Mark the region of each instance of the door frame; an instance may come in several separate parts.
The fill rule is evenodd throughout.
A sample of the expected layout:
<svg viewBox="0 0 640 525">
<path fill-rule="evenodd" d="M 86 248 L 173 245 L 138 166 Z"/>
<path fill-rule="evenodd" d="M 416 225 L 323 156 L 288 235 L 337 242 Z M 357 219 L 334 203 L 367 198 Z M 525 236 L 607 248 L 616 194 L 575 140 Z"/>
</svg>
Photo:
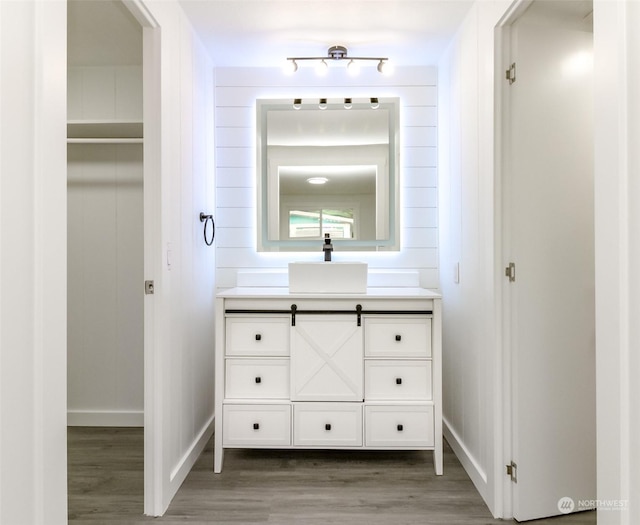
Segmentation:
<svg viewBox="0 0 640 525">
<path fill-rule="evenodd" d="M 514 0 L 495 27 L 494 68 L 494 108 L 495 126 L 494 131 L 495 157 L 494 178 L 495 218 L 494 233 L 495 237 L 494 256 L 497 262 L 495 287 L 496 307 L 496 329 L 498 345 L 497 352 L 500 358 L 499 365 L 502 381 L 497 393 L 498 417 L 496 421 L 496 436 L 500 436 L 501 444 L 496 444 L 497 468 L 498 477 L 495 481 L 497 509 L 502 509 L 502 519 L 513 519 L 514 504 L 513 493 L 514 485 L 506 469 L 513 459 L 514 429 L 512 394 L 513 387 L 513 338 L 512 327 L 514 313 L 512 291 L 505 273 L 512 247 L 510 243 L 511 231 L 509 218 L 513 212 L 510 197 L 510 182 L 507 174 L 510 170 L 511 135 L 510 130 L 511 102 L 509 84 L 506 77 L 506 71 L 512 62 L 511 53 L 512 42 L 511 27 L 536 0 Z"/>
<path fill-rule="evenodd" d="M 499 376 L 503 379 L 497 390 L 497 416 L 495 434 L 499 441 L 496 445 L 496 471 L 498 475 L 496 479 L 497 509 L 501 509 L 501 519 L 513 519 L 513 499 L 511 478 L 506 473 L 506 465 L 511 463 L 513 447 L 512 390 L 512 304 L 509 284 L 504 272 L 509 263 L 508 256 L 510 252 L 510 225 L 507 219 L 511 214 L 507 173 L 510 165 L 510 94 L 509 85 L 505 77 L 505 72 L 511 62 L 511 26 L 535 0 L 514 0 L 495 27 L 494 68 L 494 93 L 495 115 L 494 142 L 495 146 L 494 201 L 497 205 L 495 209 L 494 250 L 494 260 L 498 262 L 495 281 L 497 352 L 500 359 Z"/>
<path fill-rule="evenodd" d="M 162 272 L 161 259 L 156 255 L 161 244 L 161 91 L 160 87 L 161 59 L 161 27 L 142 0 L 121 0 L 142 27 L 143 35 L 143 120 L 144 138 L 143 167 L 144 279 L 159 279 Z M 162 376 L 155 345 L 157 308 L 153 295 L 145 295 L 144 302 L 144 515 L 159 516 L 163 511 L 162 464 L 163 460 L 161 403 L 162 397 Z"/>
</svg>

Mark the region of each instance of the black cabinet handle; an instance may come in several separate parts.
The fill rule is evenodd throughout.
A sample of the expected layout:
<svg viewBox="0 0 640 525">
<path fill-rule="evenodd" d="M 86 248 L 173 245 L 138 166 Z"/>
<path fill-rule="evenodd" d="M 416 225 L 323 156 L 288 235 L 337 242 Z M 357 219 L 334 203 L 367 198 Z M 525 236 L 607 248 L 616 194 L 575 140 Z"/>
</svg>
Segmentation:
<svg viewBox="0 0 640 525">
<path fill-rule="evenodd" d="M 253 429 L 255 430 L 259 430 L 260 426 L 259 423 L 254 423 L 253 425 Z"/>
<path fill-rule="evenodd" d="M 402 338 L 403 337 L 399 334 L 395 335 L 395 340 L 398 342 L 400 342 Z"/>
<path fill-rule="evenodd" d="M 261 382 L 261 378 L 262 377 L 259 376 L 255 377 L 255 382 L 256 384 L 260 384 Z"/>
<path fill-rule="evenodd" d="M 326 425 L 325 423 L 325 429 L 326 431 L 330 431 L 331 429 L 331 424 L 327 423 Z"/>
<path fill-rule="evenodd" d="M 261 341 L 261 336 L 262 338 L 261 334 L 256 334 L 255 336 L 255 340 L 257 341 Z"/>
<path fill-rule="evenodd" d="M 403 426 L 402 424 L 398 424 L 397 427 L 397 431 L 402 432 L 403 430 Z"/>
<path fill-rule="evenodd" d="M 402 378 L 398 377 L 397 379 L 396 377 L 395 383 L 396 381 L 396 385 L 401 385 L 402 383 Z"/>
</svg>

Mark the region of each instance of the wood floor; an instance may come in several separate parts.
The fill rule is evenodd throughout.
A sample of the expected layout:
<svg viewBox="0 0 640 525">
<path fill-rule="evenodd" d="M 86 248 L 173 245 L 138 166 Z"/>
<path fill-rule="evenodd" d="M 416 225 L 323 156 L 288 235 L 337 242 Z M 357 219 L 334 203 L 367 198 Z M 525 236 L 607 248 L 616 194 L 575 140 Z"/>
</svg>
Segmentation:
<svg viewBox="0 0 640 525">
<path fill-rule="evenodd" d="M 444 477 L 434 476 L 431 452 L 273 451 L 234 450 L 226 452 L 223 473 L 213 475 L 213 451 L 210 443 L 187 478 L 164 516 L 153 518 L 143 516 L 143 434 L 140 428 L 91 428 L 69 427 L 68 435 L 69 523 L 78 525 L 158 523 L 165 524 L 214 524 L 343 525 L 482 525 L 516 523 L 494 520 L 457 459 L 445 443 Z M 597 519 L 593 511 L 558 518 L 529 522 L 536 525 L 594 525 Z"/>
</svg>

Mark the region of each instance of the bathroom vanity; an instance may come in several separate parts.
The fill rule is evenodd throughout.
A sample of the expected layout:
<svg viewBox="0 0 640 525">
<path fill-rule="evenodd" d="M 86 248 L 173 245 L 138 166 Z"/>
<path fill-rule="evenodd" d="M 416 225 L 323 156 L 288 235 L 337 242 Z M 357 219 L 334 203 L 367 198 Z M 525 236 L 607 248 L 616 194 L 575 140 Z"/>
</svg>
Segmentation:
<svg viewBox="0 0 640 525">
<path fill-rule="evenodd" d="M 218 474 L 222 469 L 224 448 L 434 450 L 435 474 L 442 474 L 441 327 L 441 302 L 439 294 L 420 288 L 369 288 L 360 294 L 310 293 L 291 293 L 288 287 L 274 288 L 240 287 L 221 292 L 217 297 L 216 330 L 216 401 L 214 471 Z"/>
</svg>

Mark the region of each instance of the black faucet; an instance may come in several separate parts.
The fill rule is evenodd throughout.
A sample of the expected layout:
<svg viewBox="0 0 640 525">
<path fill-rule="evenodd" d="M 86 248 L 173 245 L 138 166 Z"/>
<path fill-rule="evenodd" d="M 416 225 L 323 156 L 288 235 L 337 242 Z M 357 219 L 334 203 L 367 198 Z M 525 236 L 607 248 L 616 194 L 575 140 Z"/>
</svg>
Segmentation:
<svg viewBox="0 0 640 525">
<path fill-rule="evenodd" d="M 325 233 L 325 237 L 323 247 L 324 257 L 324 261 L 326 262 L 330 262 L 331 260 L 331 252 L 333 251 L 333 247 L 331 242 L 330 235 L 329 233 Z"/>
</svg>

